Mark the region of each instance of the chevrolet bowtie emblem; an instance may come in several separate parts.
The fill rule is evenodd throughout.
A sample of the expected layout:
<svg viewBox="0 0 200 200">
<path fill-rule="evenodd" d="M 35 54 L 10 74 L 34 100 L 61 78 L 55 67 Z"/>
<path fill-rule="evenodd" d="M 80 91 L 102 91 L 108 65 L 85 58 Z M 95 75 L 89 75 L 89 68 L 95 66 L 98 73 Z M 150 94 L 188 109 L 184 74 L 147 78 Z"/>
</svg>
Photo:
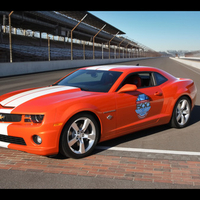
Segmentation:
<svg viewBox="0 0 200 200">
<path fill-rule="evenodd" d="M 6 117 L 0 114 L 0 120 L 4 119 Z"/>
</svg>

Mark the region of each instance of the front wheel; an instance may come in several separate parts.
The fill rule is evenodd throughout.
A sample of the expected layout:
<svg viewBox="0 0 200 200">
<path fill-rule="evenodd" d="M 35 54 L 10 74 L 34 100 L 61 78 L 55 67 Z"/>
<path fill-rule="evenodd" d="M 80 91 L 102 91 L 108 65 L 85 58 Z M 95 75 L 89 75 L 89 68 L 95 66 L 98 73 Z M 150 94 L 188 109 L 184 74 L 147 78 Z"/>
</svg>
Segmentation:
<svg viewBox="0 0 200 200">
<path fill-rule="evenodd" d="M 68 121 L 63 130 L 61 135 L 60 142 L 60 151 L 64 156 L 79 159 L 77 158 L 82 158 L 89 155 L 92 152 L 96 145 L 98 141 L 99 133 L 99 129 L 98 124 L 93 116 L 89 114 L 85 113 L 81 113 L 74 116 Z"/>
<path fill-rule="evenodd" d="M 187 126 L 188 123 L 190 118 L 191 112 L 191 104 L 189 98 L 185 96 L 183 96 L 179 98 L 175 105 L 172 116 L 170 124 L 171 124 L 171 127 L 179 128 L 183 128 L 183 127 Z"/>
</svg>

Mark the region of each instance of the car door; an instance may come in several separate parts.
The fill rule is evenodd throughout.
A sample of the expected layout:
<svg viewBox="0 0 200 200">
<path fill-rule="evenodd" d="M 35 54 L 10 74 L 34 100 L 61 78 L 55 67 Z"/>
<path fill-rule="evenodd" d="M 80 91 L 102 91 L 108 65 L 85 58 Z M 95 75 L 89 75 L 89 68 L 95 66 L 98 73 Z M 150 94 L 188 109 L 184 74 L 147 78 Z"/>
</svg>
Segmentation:
<svg viewBox="0 0 200 200">
<path fill-rule="evenodd" d="M 158 85 L 157 87 L 152 72 L 143 72 L 139 73 L 134 73 L 128 76 L 121 85 L 122 86 L 125 84 L 131 84 L 135 83 L 138 87 L 136 91 L 127 92 L 123 93 L 116 93 L 116 99 L 117 121 L 117 133 L 124 133 L 152 126 L 156 123 L 159 119 L 163 104 L 163 94 L 161 89 Z M 138 81 L 135 82 L 134 83 L 133 79 Z"/>
<path fill-rule="evenodd" d="M 163 102 L 164 100 L 162 91 L 160 87 L 158 86 L 154 86 L 152 87 L 140 88 L 139 87 L 137 91 L 142 94 L 140 95 L 139 95 L 137 100 L 136 102 L 137 112 L 139 120 L 140 119 L 148 119 L 147 123 L 152 123 L 156 122 L 159 117 L 160 114 L 163 106 Z M 147 109 L 142 109 L 142 108 L 146 108 Z M 139 110 L 138 112 L 137 110 Z M 143 100 L 144 99 L 146 100 Z"/>
<path fill-rule="evenodd" d="M 116 105 L 117 125 L 116 134 L 124 133 L 125 132 L 129 132 L 130 128 L 131 130 L 134 122 L 135 123 L 140 120 L 139 119 L 137 116 L 137 113 L 135 112 L 136 108 L 136 101 L 139 94 L 139 92 L 137 91 L 132 91 L 134 92 L 116 93 Z"/>
</svg>

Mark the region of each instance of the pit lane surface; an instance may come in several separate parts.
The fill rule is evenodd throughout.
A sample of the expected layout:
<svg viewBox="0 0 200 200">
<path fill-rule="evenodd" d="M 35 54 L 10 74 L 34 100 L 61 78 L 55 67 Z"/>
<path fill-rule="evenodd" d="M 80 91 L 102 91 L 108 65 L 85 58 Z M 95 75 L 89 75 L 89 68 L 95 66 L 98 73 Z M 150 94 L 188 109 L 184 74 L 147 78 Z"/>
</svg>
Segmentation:
<svg viewBox="0 0 200 200">
<path fill-rule="evenodd" d="M 98 169 L 103 166 L 97 166 L 97 162 L 103 157 L 100 156 L 106 156 L 103 162 L 106 166 L 105 160 L 108 159 L 112 160 L 111 165 L 118 160 L 120 164 L 115 168 L 122 168 L 123 160 L 128 157 L 136 159 L 134 161 L 126 160 L 126 165 L 131 165 L 136 176 L 131 180 L 135 181 L 139 180 L 154 183 L 156 182 L 155 175 L 156 171 L 159 171 L 163 174 L 169 172 L 175 172 L 175 175 L 171 175 L 171 182 L 167 178 L 168 175 L 162 177 L 160 182 L 167 183 L 176 183 L 195 185 L 199 185 L 199 176 L 200 172 L 195 172 L 196 176 L 191 176 L 194 174 L 194 168 L 198 170 L 200 169 L 200 156 L 196 155 L 179 155 L 160 153 L 161 154 L 146 152 L 123 151 L 122 147 L 127 149 L 134 148 L 164 150 L 198 152 L 200 152 L 200 136 L 199 132 L 200 124 L 200 99 L 198 93 L 195 107 L 192 113 L 190 122 L 188 127 L 181 129 L 170 128 L 166 125 L 161 126 L 148 129 L 131 134 L 108 141 L 98 144 L 99 147 L 107 147 L 104 149 L 96 149 L 94 153 L 91 157 L 82 160 L 83 163 L 79 163 L 80 170 L 73 175 L 84 176 L 84 162 L 90 159 L 91 163 L 88 165 L 98 168 L 96 176 L 96 181 L 102 172 L 104 178 L 110 178 L 113 176 L 113 181 L 118 182 L 116 176 L 111 175 L 109 176 L 108 172 L 103 172 L 104 169 Z M 3 78 L 0 79 L 0 95 L 12 91 L 19 89 L 49 85 L 73 70 L 74 69 L 66 70 L 42 73 L 27 75 Z M 177 77 L 188 78 L 193 79 L 198 89 L 200 88 L 200 70 L 188 66 L 177 62 L 168 58 L 156 58 L 154 59 L 142 60 L 138 61 L 118 63 L 124 65 L 135 65 L 137 64 L 156 67 L 164 70 L 172 74 Z M 26 168 L 26 173 L 32 171 L 31 173 L 35 173 L 38 169 L 32 164 L 31 170 L 29 167 L 28 162 L 37 162 L 34 158 L 33 154 L 20 153 L 17 151 L 0 148 L 0 152 L 2 156 L 2 167 L 9 172 L 10 170 L 19 168 L 21 170 Z M 142 171 L 142 166 L 136 166 L 140 161 L 150 163 L 154 166 L 157 159 L 164 160 L 159 162 L 160 168 L 152 168 L 149 173 Z M 38 176 L 42 176 L 43 172 L 49 171 L 49 173 L 64 173 L 62 171 L 58 166 L 57 172 L 55 166 L 53 168 L 54 172 L 41 166 L 42 173 L 38 174 Z M 28 156 L 26 163 L 20 168 L 16 161 L 12 160 L 15 155 L 18 158 L 20 162 Z M 41 164 L 45 162 L 55 162 L 50 159 L 44 157 L 36 156 L 38 160 L 40 158 L 45 160 Z M 113 151 L 105 150 L 108 147 L 114 147 L 119 149 Z M 118 179 L 128 179 L 126 175 L 127 173 L 123 173 L 126 174 L 120 177 L 119 175 Z M 169 160 L 170 169 L 165 167 L 167 160 Z M 174 182 L 173 177 L 178 177 L 181 181 Z M 144 168 L 151 168 L 147 165 L 143 165 Z M 186 162 L 193 162 L 194 166 L 189 163 Z M 123 169 L 128 173 L 129 169 Z M 59 163 L 57 158 L 55 163 Z M 114 170 L 107 166 L 109 170 Z M 189 169 L 184 171 L 184 167 Z M 145 174 L 150 176 L 145 178 Z M 51 166 L 48 165 L 45 167 L 49 168 Z M 90 171 L 86 172 L 89 176 Z M 177 169 L 172 169 L 173 167 L 177 167 Z M 191 179 L 189 182 L 189 173 Z M 111 161 L 107 160 L 107 164 Z M 129 187 L 133 187 L 132 183 Z M 192 177 L 195 179 L 192 182 Z M 71 160 L 70 163 L 75 162 Z M 7 173 L 6 171 L 1 173 Z M 137 175 L 140 177 L 137 179 Z M 177 160 L 177 162 L 172 162 Z M 150 177 L 152 175 L 154 178 Z M 193 172 L 191 169 L 192 166 Z"/>
</svg>

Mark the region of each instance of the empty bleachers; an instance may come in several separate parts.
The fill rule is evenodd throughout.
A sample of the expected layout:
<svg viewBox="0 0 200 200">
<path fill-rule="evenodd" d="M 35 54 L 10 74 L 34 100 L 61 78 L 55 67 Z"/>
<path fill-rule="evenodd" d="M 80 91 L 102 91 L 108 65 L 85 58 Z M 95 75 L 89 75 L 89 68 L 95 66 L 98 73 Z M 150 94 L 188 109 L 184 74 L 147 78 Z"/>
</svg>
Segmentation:
<svg viewBox="0 0 200 200">
<path fill-rule="evenodd" d="M 48 50 L 48 41 L 47 39 L 17 35 L 12 35 L 12 46 L 13 62 L 30 61 L 46 61 L 49 59 Z M 67 42 L 60 41 L 50 40 L 50 60 L 71 60 L 71 43 Z M 93 59 L 93 47 L 89 45 L 85 45 L 84 49 L 82 44 L 73 43 L 73 59 Z M 0 62 L 9 62 L 9 43 L 8 34 L 4 33 L 0 41 Z M 95 46 L 95 59 L 102 59 L 102 47 Z M 107 48 L 103 48 L 103 58 L 108 60 L 109 56 L 109 52 Z M 113 58 L 115 57 L 113 49 L 111 47 L 110 57 Z M 116 57 L 118 57 L 118 50 L 116 53 Z M 121 57 L 123 57 L 123 53 L 121 50 Z"/>
</svg>

